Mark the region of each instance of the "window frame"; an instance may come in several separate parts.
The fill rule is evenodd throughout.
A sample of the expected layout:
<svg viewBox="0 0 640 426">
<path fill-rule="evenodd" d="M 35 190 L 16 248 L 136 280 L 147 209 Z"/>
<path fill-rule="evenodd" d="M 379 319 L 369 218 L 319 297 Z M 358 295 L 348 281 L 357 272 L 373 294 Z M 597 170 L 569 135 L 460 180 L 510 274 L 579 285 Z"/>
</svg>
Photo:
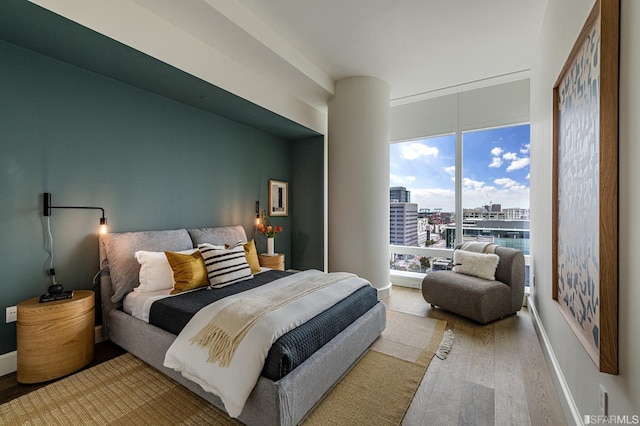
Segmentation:
<svg viewBox="0 0 640 426">
<path fill-rule="evenodd" d="M 463 139 L 463 134 L 467 132 L 471 132 L 527 125 L 531 126 L 529 121 L 522 122 L 520 121 L 512 123 L 493 126 L 482 126 L 474 128 L 461 129 L 458 121 L 458 127 L 455 131 L 421 136 L 421 137 L 402 140 L 390 141 L 390 145 L 395 144 L 440 137 L 450 135 L 454 135 L 455 139 L 455 180 L 454 184 L 455 198 L 455 206 L 454 213 L 456 218 L 455 227 L 456 236 L 455 245 L 456 246 L 462 243 L 464 237 L 463 232 L 463 220 L 458 220 L 463 217 L 463 212 L 464 208 L 462 204 L 463 184 L 463 165 L 464 148 Z M 397 254 L 403 254 L 432 257 L 443 257 L 452 258 L 453 254 L 453 249 L 449 248 L 436 248 L 412 246 L 402 246 L 390 244 L 390 255 Z M 393 275 L 396 281 L 404 282 L 403 286 L 418 287 L 425 273 L 410 272 L 391 269 L 391 275 Z M 529 254 L 524 254 L 526 267 L 531 267 L 533 260 Z M 530 237 L 531 239 L 531 229 L 529 229 Z M 420 280 L 417 285 L 415 280 Z"/>
</svg>

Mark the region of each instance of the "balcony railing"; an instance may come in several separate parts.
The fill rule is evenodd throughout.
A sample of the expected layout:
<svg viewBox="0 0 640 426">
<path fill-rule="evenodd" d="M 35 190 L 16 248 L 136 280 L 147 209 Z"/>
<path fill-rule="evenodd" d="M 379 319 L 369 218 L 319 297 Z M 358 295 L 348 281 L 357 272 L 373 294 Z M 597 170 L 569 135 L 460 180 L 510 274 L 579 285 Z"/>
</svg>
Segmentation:
<svg viewBox="0 0 640 426">
<path fill-rule="evenodd" d="M 390 245 L 390 252 L 392 260 L 394 254 L 405 255 L 419 256 L 435 258 L 453 258 L 453 249 L 407 246 Z M 391 280 L 394 285 L 416 288 L 420 288 L 422 280 L 426 274 L 425 272 L 419 272 L 407 270 L 391 269 Z M 527 276 L 525 282 L 529 282 L 529 268 L 532 259 L 530 255 L 524 255 Z"/>
</svg>

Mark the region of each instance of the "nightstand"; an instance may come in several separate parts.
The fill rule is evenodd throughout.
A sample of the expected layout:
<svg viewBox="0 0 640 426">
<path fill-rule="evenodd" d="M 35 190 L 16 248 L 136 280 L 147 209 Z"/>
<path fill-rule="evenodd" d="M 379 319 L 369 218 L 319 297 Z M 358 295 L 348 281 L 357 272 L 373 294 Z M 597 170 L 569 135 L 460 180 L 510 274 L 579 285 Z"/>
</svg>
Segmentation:
<svg viewBox="0 0 640 426">
<path fill-rule="evenodd" d="M 40 303 L 38 297 L 26 300 L 17 305 L 17 380 L 21 383 L 35 383 L 47 381 L 73 373 L 86 365 L 93 359 L 95 342 L 94 325 L 94 292 L 87 290 L 75 290 L 72 298 L 56 301 Z"/>
<path fill-rule="evenodd" d="M 277 253 L 273 255 L 263 254 L 258 254 L 258 258 L 260 266 L 263 267 L 284 271 L 285 265 L 285 257 L 283 253 Z"/>
</svg>

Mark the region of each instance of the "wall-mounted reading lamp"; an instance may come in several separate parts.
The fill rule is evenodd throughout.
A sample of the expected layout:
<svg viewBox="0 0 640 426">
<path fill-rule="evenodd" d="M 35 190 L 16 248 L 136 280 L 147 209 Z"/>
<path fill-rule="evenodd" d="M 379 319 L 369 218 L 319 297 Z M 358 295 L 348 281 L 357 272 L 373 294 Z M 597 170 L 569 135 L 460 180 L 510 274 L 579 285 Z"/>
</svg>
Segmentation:
<svg viewBox="0 0 640 426">
<path fill-rule="evenodd" d="M 265 210 L 260 208 L 259 201 L 256 201 L 255 204 L 256 218 L 255 225 L 257 226 L 264 221 L 266 217 L 266 213 Z"/>
<path fill-rule="evenodd" d="M 51 210 L 55 208 L 64 209 L 88 209 L 99 210 L 102 212 L 102 216 L 100 219 L 100 234 L 107 234 L 107 221 L 105 217 L 105 212 L 103 208 L 99 207 L 70 206 L 55 206 L 51 205 L 51 193 L 44 193 L 44 201 L 43 216 L 51 216 Z"/>
<path fill-rule="evenodd" d="M 65 292 L 63 286 L 56 281 L 55 276 L 55 271 L 53 267 L 53 240 L 50 228 L 49 217 L 52 213 L 52 209 L 82 209 L 99 210 L 103 213 L 100 219 L 100 233 L 104 235 L 107 231 L 107 221 L 105 217 L 105 213 L 103 208 L 99 207 L 71 206 L 53 206 L 51 203 L 51 193 L 44 193 L 43 211 L 43 215 L 45 218 L 47 244 L 50 257 L 50 267 L 48 272 L 52 280 L 52 284 L 48 289 L 47 293 L 40 297 L 40 302 L 52 301 L 72 297 L 74 292 L 71 290 Z"/>
</svg>

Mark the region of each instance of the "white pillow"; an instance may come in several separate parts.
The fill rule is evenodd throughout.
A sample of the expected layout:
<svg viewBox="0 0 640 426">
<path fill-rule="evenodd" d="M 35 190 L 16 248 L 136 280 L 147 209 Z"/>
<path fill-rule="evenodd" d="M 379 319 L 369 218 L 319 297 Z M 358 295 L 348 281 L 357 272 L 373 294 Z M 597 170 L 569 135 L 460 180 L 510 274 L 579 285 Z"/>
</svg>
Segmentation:
<svg viewBox="0 0 640 426">
<path fill-rule="evenodd" d="M 454 250 L 453 261 L 454 266 L 452 270 L 455 272 L 479 277 L 488 280 L 495 280 L 495 270 L 496 270 L 499 258 L 497 254 L 486 254 L 460 250 Z"/>
<path fill-rule="evenodd" d="M 250 266 L 247 261 L 243 245 L 227 249 L 209 244 L 199 244 L 198 247 L 205 263 L 211 288 L 219 288 L 241 281 L 253 278 Z"/>
<path fill-rule="evenodd" d="M 173 271 L 168 261 L 164 252 L 137 251 L 134 256 L 141 265 L 139 275 L 139 286 L 134 288 L 134 291 L 141 292 L 149 292 L 172 289 L 174 285 Z M 198 249 L 191 249 L 189 250 L 175 252 L 182 254 L 193 254 Z"/>
</svg>

